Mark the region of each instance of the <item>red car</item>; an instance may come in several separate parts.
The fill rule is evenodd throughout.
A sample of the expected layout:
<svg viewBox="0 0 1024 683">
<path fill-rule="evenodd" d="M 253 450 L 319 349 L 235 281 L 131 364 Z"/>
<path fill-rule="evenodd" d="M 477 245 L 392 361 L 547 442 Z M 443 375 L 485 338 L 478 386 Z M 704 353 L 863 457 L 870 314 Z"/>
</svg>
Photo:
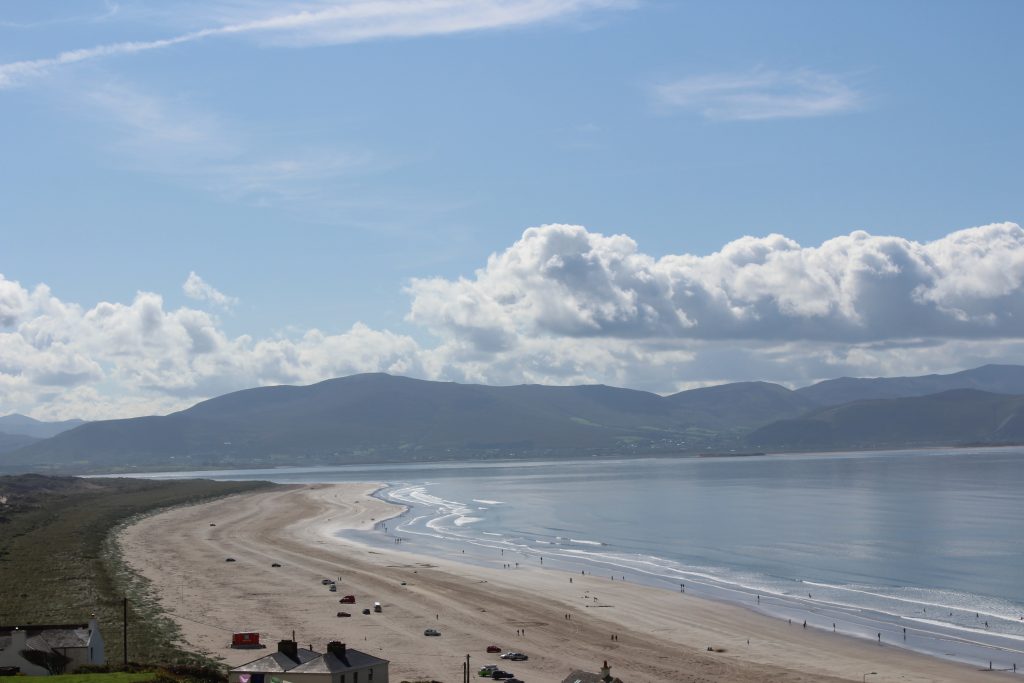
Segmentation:
<svg viewBox="0 0 1024 683">
<path fill-rule="evenodd" d="M 344 604 L 355 604 L 356 600 L 354 595 L 346 595 L 340 599 L 339 598 L 339 603 Z"/>
<path fill-rule="evenodd" d="M 488 653 L 498 653 L 502 652 L 502 650 L 499 646 L 495 645 L 489 645 L 486 649 L 487 654 Z"/>
</svg>

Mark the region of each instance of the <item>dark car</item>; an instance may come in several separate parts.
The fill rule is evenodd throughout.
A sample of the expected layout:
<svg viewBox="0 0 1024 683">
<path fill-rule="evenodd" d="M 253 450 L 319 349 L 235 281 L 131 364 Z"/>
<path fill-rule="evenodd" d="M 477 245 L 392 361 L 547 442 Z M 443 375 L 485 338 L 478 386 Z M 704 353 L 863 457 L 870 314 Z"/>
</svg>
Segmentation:
<svg viewBox="0 0 1024 683">
<path fill-rule="evenodd" d="M 341 611 L 337 612 L 337 617 L 351 617 L 351 614 L 347 612 L 346 612 Z"/>
<path fill-rule="evenodd" d="M 527 655 L 522 653 L 516 652 L 512 652 L 502 656 L 502 658 L 507 659 L 513 661 L 526 661 L 529 659 Z"/>
<path fill-rule="evenodd" d="M 440 636 L 441 634 L 440 632 L 435 629 L 429 628 L 424 631 L 424 635 L 427 636 Z"/>
<path fill-rule="evenodd" d="M 281 564 L 276 562 L 271 565 L 273 568 L 277 568 L 281 567 Z"/>
<path fill-rule="evenodd" d="M 488 653 L 499 653 L 502 651 L 501 647 L 500 647 L 496 645 L 489 645 L 486 649 L 487 654 Z"/>
<path fill-rule="evenodd" d="M 503 670 L 498 669 L 498 670 L 493 671 L 491 675 L 492 679 L 510 679 L 514 678 L 514 674 Z"/>
<path fill-rule="evenodd" d="M 362 614 L 366 615 L 370 615 L 371 614 L 371 610 L 369 608 L 365 608 L 362 610 Z"/>
<path fill-rule="evenodd" d="M 233 559 L 235 558 L 229 557 L 225 559 L 225 562 L 234 562 L 237 560 Z"/>
<path fill-rule="evenodd" d="M 520 679 L 516 678 L 511 678 L 513 679 L 508 679 L 506 683 L 523 683 L 525 682 Z"/>
</svg>

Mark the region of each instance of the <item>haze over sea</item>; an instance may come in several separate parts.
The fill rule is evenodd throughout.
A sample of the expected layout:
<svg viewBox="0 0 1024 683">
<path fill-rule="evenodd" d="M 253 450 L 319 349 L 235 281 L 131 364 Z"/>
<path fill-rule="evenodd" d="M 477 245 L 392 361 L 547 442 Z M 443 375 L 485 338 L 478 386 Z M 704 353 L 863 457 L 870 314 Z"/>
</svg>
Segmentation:
<svg viewBox="0 0 1024 683">
<path fill-rule="evenodd" d="M 699 458 L 667 458 L 337 467 L 151 474 L 153 478 L 207 476 L 218 479 L 268 479 L 280 483 L 389 482 L 381 497 L 410 507 L 407 513 L 356 536 L 367 542 L 500 567 L 543 566 L 644 583 L 735 603 L 803 625 L 863 637 L 977 664 L 1024 668 L 1024 467 L 1024 448 L 1001 448 Z"/>
</svg>

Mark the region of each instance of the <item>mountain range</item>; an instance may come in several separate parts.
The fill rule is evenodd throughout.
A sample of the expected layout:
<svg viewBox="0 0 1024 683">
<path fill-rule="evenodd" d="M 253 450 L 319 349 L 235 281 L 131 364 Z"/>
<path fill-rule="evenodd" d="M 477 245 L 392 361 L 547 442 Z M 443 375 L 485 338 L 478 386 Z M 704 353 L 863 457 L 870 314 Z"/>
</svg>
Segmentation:
<svg viewBox="0 0 1024 683">
<path fill-rule="evenodd" d="M 0 438 L 0 470 L 117 471 L 503 458 L 716 453 L 779 450 L 841 449 L 1024 442 L 1024 366 L 990 365 L 954 374 L 872 379 L 841 378 L 794 390 L 767 382 L 743 382 L 689 390 L 667 396 L 601 385 L 565 386 L 518 385 L 501 387 L 418 380 L 384 374 L 361 374 L 303 386 L 262 387 L 229 393 L 169 415 L 53 426 L 54 436 L 22 443 L 4 454 Z"/>
<path fill-rule="evenodd" d="M 79 419 L 57 422 L 44 422 L 19 414 L 12 414 L 5 416 L 0 416 L 0 453 L 16 450 L 40 440 L 45 439 L 85 423 Z"/>
</svg>

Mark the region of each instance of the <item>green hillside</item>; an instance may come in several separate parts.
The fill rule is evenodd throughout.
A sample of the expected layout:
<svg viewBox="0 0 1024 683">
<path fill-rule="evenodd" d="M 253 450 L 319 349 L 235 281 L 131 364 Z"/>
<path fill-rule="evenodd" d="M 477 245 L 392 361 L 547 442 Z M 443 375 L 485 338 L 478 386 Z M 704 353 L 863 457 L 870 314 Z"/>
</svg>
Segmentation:
<svg viewBox="0 0 1024 683">
<path fill-rule="evenodd" d="M 752 448 L 771 450 L 800 449 L 863 449 L 883 447 L 907 447 L 919 445 L 954 445 L 984 443 L 1024 443 L 1024 397 L 1003 395 L 967 389 L 959 389 L 921 397 L 860 401 L 813 411 L 799 418 L 778 421 L 755 430 L 746 439 Z"/>
</svg>

